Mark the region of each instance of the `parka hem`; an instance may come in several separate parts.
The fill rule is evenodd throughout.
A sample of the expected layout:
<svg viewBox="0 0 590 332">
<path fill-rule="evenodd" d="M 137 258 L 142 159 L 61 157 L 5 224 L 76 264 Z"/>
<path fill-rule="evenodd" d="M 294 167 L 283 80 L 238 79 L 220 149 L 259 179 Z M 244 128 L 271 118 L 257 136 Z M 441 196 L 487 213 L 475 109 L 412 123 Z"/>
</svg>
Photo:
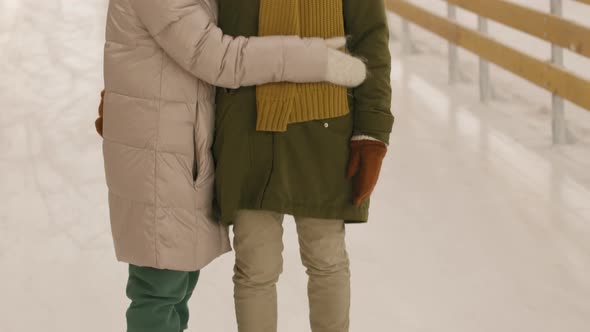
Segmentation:
<svg viewBox="0 0 590 332">
<path fill-rule="evenodd" d="M 157 263 L 154 261 L 149 262 L 145 260 L 137 259 L 132 259 L 128 257 L 122 257 L 122 255 L 117 255 L 117 261 L 123 263 L 130 264 L 143 267 L 148 267 L 161 270 L 168 270 L 184 272 L 191 272 L 200 271 L 211 263 L 218 258 L 232 251 L 231 246 L 226 248 L 222 248 L 215 257 L 211 257 L 210 259 L 204 260 L 198 264 L 179 264 L 171 263 L 166 261 Z"/>
<path fill-rule="evenodd" d="M 335 219 L 344 220 L 346 224 L 362 224 L 368 222 L 369 208 L 368 202 L 363 203 L 360 209 L 351 204 L 350 206 L 343 209 L 340 205 L 337 209 L 332 209 L 326 205 L 320 206 L 303 203 L 296 205 L 292 203 L 288 204 L 280 200 L 271 200 L 267 199 L 262 204 L 248 203 L 244 203 L 239 208 L 234 211 L 222 211 L 227 213 L 222 214 L 220 222 L 225 225 L 232 225 L 238 210 L 256 210 L 271 211 L 287 215 L 323 219 Z"/>
</svg>

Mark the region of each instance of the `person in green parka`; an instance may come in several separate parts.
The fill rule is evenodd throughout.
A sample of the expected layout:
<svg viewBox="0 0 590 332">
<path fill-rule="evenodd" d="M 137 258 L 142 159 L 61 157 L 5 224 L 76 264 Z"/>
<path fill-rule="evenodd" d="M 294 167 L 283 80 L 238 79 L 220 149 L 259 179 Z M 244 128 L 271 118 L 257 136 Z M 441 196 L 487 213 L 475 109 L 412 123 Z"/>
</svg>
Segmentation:
<svg viewBox="0 0 590 332">
<path fill-rule="evenodd" d="M 216 163 L 216 202 L 221 222 L 234 225 L 234 246 L 236 257 L 234 276 L 236 315 L 240 332 L 275 332 L 277 328 L 277 303 L 276 284 L 282 271 L 282 222 L 285 214 L 295 216 L 302 259 L 309 276 L 308 291 L 311 327 L 314 332 L 340 332 L 349 330 L 350 288 L 349 262 L 345 242 L 345 224 L 368 222 L 369 198 L 377 181 L 394 120 L 391 110 L 389 32 L 383 0 L 219 0 L 219 26 L 229 35 L 260 36 L 280 34 L 321 37 L 348 36 L 347 51 L 366 61 L 368 78 L 363 85 L 351 90 L 324 84 L 275 84 L 235 89 L 218 89 L 215 140 L 213 149 Z"/>
</svg>

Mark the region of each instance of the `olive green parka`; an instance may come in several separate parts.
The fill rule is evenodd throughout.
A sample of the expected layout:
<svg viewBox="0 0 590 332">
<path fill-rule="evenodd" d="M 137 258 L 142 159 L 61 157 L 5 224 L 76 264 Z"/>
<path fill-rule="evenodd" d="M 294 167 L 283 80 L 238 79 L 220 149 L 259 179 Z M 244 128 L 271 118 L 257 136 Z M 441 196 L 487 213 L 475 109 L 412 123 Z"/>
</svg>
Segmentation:
<svg viewBox="0 0 590 332">
<path fill-rule="evenodd" d="M 230 225 L 239 209 L 268 210 L 298 216 L 332 219 L 342 219 L 348 222 L 366 222 L 368 218 L 369 201 L 356 208 L 352 203 L 352 181 L 346 178 L 350 140 L 353 135 L 367 135 L 388 143 L 394 120 L 391 110 L 389 32 L 383 0 L 343 0 L 345 31 L 349 39 L 347 47 L 350 53 L 365 60 L 368 68 L 368 77 L 364 84 L 349 91 L 350 114 L 338 118 L 293 124 L 283 133 L 256 132 L 256 87 L 248 87 L 232 90 L 219 88 L 217 92 L 216 130 L 214 145 L 214 155 L 216 163 L 216 203 L 222 222 Z M 227 35 L 258 36 L 259 0 L 219 0 L 219 25 Z"/>
</svg>

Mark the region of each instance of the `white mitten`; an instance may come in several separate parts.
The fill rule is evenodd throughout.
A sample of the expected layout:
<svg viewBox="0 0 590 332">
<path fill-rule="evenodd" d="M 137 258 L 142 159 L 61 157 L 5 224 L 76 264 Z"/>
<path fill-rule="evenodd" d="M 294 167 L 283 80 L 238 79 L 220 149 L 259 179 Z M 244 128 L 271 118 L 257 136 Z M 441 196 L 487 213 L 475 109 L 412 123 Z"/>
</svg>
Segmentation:
<svg viewBox="0 0 590 332">
<path fill-rule="evenodd" d="M 324 41 L 327 47 L 329 48 L 338 50 L 343 48 L 345 47 L 347 42 L 345 37 L 332 37 L 334 38 L 325 39 Z"/>
<path fill-rule="evenodd" d="M 334 84 L 351 88 L 358 86 L 363 83 L 366 78 L 366 74 L 367 70 L 365 64 L 359 59 L 349 55 L 339 50 L 345 46 L 347 40 L 343 37 L 335 37 L 337 38 L 326 39 L 326 44 L 329 48 L 328 53 L 328 60 L 326 74 L 326 81 Z"/>
</svg>

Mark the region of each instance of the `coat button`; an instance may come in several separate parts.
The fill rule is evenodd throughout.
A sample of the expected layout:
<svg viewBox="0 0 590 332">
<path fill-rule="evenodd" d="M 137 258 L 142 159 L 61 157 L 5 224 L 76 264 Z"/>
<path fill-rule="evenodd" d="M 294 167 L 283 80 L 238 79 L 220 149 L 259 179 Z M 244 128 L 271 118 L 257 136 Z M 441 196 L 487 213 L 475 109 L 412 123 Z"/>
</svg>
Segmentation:
<svg viewBox="0 0 590 332">
<path fill-rule="evenodd" d="M 330 127 L 329 126 L 329 125 L 326 121 L 324 124 L 325 129 L 326 128 Z"/>
</svg>

